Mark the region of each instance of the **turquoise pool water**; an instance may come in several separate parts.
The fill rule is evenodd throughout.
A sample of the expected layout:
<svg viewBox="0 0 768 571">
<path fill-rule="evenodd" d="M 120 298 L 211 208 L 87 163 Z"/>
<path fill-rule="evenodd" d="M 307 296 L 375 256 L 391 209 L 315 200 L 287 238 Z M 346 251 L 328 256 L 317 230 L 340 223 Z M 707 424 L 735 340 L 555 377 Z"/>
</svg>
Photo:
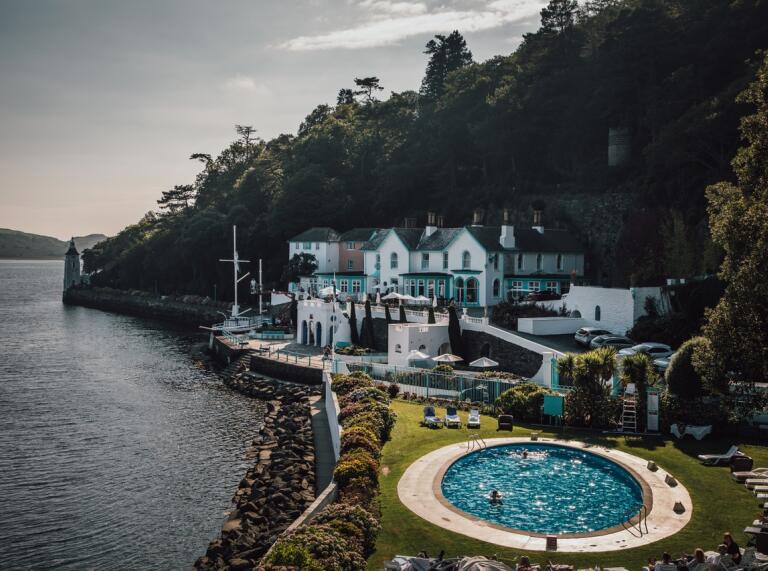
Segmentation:
<svg viewBox="0 0 768 571">
<path fill-rule="evenodd" d="M 488 448 L 462 457 L 449 467 L 442 481 L 442 495 L 460 510 L 496 524 L 516 529 L 548 534 L 587 533 L 619 525 L 637 513 L 643 502 L 642 488 L 629 472 L 617 464 L 594 454 L 577 449 L 549 444 L 527 443 Z M 502 495 L 501 503 L 492 503 L 488 497 L 492 490 L 498 490 Z M 523 450 L 527 451 L 527 457 L 523 457 Z"/>
</svg>

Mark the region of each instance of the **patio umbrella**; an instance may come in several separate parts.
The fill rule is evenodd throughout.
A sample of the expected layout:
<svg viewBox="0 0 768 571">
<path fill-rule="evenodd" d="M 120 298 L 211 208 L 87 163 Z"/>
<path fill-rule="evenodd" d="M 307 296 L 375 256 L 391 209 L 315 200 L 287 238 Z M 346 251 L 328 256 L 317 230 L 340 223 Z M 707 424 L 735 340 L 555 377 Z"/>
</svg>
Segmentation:
<svg viewBox="0 0 768 571">
<path fill-rule="evenodd" d="M 407 357 L 408 361 L 417 360 L 425 360 L 430 358 L 430 356 L 429 355 L 417 350 L 413 350 L 408 353 Z"/>
<path fill-rule="evenodd" d="M 414 301 L 421 302 L 426 302 L 430 301 L 429 298 L 426 297 L 422 295 L 417 296 L 419 297 L 414 298 Z"/>
<path fill-rule="evenodd" d="M 403 294 L 397 294 L 401 297 L 398 298 L 403 301 L 414 301 L 417 299 L 407 294 L 401 295 Z"/>
<path fill-rule="evenodd" d="M 386 300 L 398 300 L 402 299 L 402 295 L 396 292 L 392 292 L 382 297 L 381 299 Z"/>
<path fill-rule="evenodd" d="M 489 358 L 486 357 L 482 357 L 478 359 L 469 363 L 469 366 L 483 368 L 489 368 L 494 367 L 499 365 L 499 363 Z"/>
<path fill-rule="evenodd" d="M 325 297 L 326 296 L 331 296 L 335 294 L 334 289 L 332 286 L 328 286 L 319 290 L 318 294 L 321 296 Z"/>
<path fill-rule="evenodd" d="M 434 361 L 440 363 L 451 363 L 463 361 L 461 357 L 448 353 L 431 358 Z"/>
</svg>

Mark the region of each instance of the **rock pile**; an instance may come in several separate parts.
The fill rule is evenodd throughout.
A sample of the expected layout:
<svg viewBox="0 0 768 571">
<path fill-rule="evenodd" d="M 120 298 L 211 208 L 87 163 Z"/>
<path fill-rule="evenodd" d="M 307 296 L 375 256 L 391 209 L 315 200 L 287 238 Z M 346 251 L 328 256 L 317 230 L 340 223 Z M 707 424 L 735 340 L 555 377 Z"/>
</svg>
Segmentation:
<svg viewBox="0 0 768 571">
<path fill-rule="evenodd" d="M 263 426 L 253 442 L 256 462 L 247 472 L 233 498 L 234 507 L 223 527 L 219 538 L 211 542 L 205 555 L 195 562 L 196 569 L 251 569 L 279 536 L 315 499 L 314 450 L 309 398 L 320 393 L 316 388 L 266 379 L 246 370 L 224 379 L 227 385 L 243 394 L 267 401 L 267 412 Z"/>
</svg>

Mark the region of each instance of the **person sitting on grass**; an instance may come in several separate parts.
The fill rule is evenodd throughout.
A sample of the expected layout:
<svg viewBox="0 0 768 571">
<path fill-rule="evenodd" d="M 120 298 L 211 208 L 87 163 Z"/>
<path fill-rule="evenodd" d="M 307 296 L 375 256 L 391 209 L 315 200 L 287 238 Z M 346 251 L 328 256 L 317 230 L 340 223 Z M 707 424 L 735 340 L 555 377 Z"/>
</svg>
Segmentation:
<svg viewBox="0 0 768 571">
<path fill-rule="evenodd" d="M 742 557 L 740 549 L 738 545 L 734 540 L 731 533 L 724 533 L 724 543 L 726 547 L 727 553 L 732 558 L 733 562 L 737 564 L 740 563 Z"/>
<path fill-rule="evenodd" d="M 688 559 L 687 565 L 683 568 L 689 571 L 708 571 L 709 568 L 705 559 L 704 552 L 701 548 L 697 548 L 694 552 L 694 555 Z"/>
<path fill-rule="evenodd" d="M 654 565 L 652 562 L 649 566 L 650 569 L 653 569 L 653 571 L 663 571 L 664 567 L 672 564 L 672 559 L 670 554 L 666 552 L 663 552 L 661 561 L 656 561 Z"/>
<path fill-rule="evenodd" d="M 533 571 L 533 567 L 530 562 L 529 558 L 526 556 L 520 556 L 517 566 L 517 571 Z"/>
</svg>

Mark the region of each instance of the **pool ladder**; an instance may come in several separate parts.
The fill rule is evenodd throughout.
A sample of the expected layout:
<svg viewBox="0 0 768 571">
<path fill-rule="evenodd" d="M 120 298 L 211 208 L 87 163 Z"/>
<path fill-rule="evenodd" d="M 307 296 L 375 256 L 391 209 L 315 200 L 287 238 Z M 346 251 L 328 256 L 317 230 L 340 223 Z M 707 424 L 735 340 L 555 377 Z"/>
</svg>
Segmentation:
<svg viewBox="0 0 768 571">
<path fill-rule="evenodd" d="M 483 438 L 478 434 L 469 434 L 466 445 L 467 450 L 482 449 L 487 448 L 487 445 Z"/>
<path fill-rule="evenodd" d="M 625 530 L 629 532 L 632 536 L 641 538 L 649 533 L 647 522 L 648 511 L 647 506 L 643 505 L 640 509 L 637 516 L 637 523 L 632 523 L 632 519 L 630 518 L 629 522 L 623 522 L 622 524 Z"/>
</svg>

